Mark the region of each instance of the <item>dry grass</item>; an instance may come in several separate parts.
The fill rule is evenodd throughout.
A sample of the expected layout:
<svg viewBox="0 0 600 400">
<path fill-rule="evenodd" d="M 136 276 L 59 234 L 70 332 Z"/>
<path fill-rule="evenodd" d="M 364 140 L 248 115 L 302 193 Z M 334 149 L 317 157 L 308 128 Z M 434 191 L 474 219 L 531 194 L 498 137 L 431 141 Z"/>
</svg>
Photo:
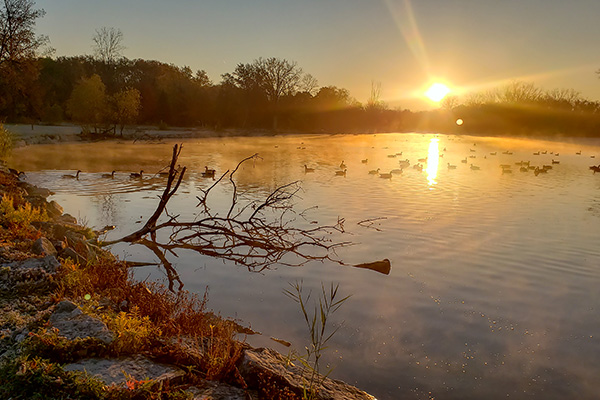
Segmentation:
<svg viewBox="0 0 600 400">
<path fill-rule="evenodd" d="M 129 271 L 124 263 L 104 257 L 97 262 L 84 266 L 80 266 L 68 260 L 63 262 L 56 300 L 64 297 L 71 298 L 84 305 L 85 312 L 98 315 L 118 337 L 110 347 L 110 352 L 116 355 L 146 351 L 184 366 L 188 365 L 193 361 L 184 353 L 188 350 L 189 342 L 184 345 L 180 342 L 170 339 L 183 337 L 192 338 L 198 350 L 197 356 L 194 360 L 196 370 L 203 378 L 212 379 L 235 380 L 236 364 L 242 353 L 243 344 L 236 340 L 237 326 L 234 322 L 225 320 L 206 310 L 207 297 L 194 294 L 184 291 L 173 293 L 161 284 L 134 282 Z M 101 307 L 100 304 L 112 304 L 113 308 Z M 121 306 L 126 307 L 124 311 L 117 310 Z M 90 300 L 84 300 L 87 294 Z"/>
<path fill-rule="evenodd" d="M 4 194 L 0 200 L 0 241 L 11 244 L 18 248 L 19 243 L 38 239 L 42 235 L 39 230 L 31 226 L 31 223 L 35 221 L 46 221 L 48 218 L 45 212 L 37 208 L 33 207 L 28 203 L 20 205 L 15 205 L 15 201 L 13 197 Z"/>
</svg>

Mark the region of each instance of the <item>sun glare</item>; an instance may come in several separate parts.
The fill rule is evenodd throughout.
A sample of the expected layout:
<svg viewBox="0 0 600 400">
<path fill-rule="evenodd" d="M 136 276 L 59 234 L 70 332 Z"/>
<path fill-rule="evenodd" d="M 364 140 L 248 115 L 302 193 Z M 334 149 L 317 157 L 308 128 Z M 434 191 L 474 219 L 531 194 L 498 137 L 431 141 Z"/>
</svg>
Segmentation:
<svg viewBox="0 0 600 400">
<path fill-rule="evenodd" d="M 434 102 L 440 102 L 445 96 L 449 94 L 451 90 L 445 84 L 439 83 L 433 83 L 427 90 L 424 94 L 428 99 Z"/>
<path fill-rule="evenodd" d="M 428 151 L 427 166 L 426 170 L 427 174 L 427 178 L 429 186 L 437 184 L 436 180 L 439 162 L 439 139 L 434 138 L 430 140 L 430 142 Z"/>
</svg>

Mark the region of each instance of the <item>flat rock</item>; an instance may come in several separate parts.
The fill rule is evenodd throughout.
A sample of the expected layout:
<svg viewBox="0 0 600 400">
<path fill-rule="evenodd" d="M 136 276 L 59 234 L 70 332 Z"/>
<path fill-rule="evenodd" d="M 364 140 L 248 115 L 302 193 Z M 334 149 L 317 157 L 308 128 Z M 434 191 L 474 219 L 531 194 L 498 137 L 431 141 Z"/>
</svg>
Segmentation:
<svg viewBox="0 0 600 400">
<path fill-rule="evenodd" d="M 33 258 L 21 261 L 15 261 L 8 263 L 0 264 L 0 291 L 13 291 L 17 285 L 33 285 L 50 281 L 51 277 L 58 269 L 60 265 L 56 257 L 51 255 L 41 258 Z"/>
<path fill-rule="evenodd" d="M 56 201 L 52 201 L 47 204 L 46 209 L 47 213 L 52 217 L 59 217 L 63 214 L 64 210 Z"/>
<path fill-rule="evenodd" d="M 24 188 L 29 196 L 39 196 L 45 198 L 49 196 L 54 194 L 55 193 L 49 190 L 49 189 L 37 187 L 37 186 L 29 184 L 25 182 L 20 182 L 19 185 L 20 186 Z"/>
<path fill-rule="evenodd" d="M 28 259 L 21 261 L 15 261 L 5 265 L 9 267 L 14 271 L 29 271 L 37 269 L 44 270 L 45 272 L 52 273 L 56 272 L 60 264 L 56 258 L 52 254 L 42 258 L 34 258 Z"/>
<path fill-rule="evenodd" d="M 59 330 L 59 335 L 71 340 L 79 338 L 96 338 L 109 345 L 114 339 L 114 335 L 107 327 L 105 323 L 98 319 L 85 314 L 72 302 L 64 300 L 59 303 L 53 313 L 50 317 L 49 321 L 51 325 Z"/>
<path fill-rule="evenodd" d="M 46 238 L 43 237 L 38 239 L 33 243 L 32 250 L 33 254 L 44 255 L 50 255 L 55 256 L 57 255 L 57 251 L 52 242 Z"/>
<path fill-rule="evenodd" d="M 303 378 L 303 370 L 299 367 L 287 362 L 283 356 L 275 351 L 267 348 L 261 348 L 257 349 L 246 349 L 238 367 L 238 368 L 248 387 L 253 388 L 257 388 L 264 384 L 265 380 L 276 386 L 289 388 L 291 392 L 295 393 L 301 397 L 305 387 L 306 378 Z M 322 380 L 322 384 L 317 386 L 315 399 L 324 400 L 375 400 L 374 397 L 342 381 L 322 377 L 317 380 Z M 305 376 L 309 373 L 305 370 L 304 374 Z"/>
<path fill-rule="evenodd" d="M 235 387 L 225 383 L 205 380 L 198 385 L 187 388 L 186 392 L 192 395 L 192 400 L 247 400 L 246 393 L 243 389 Z"/>
<path fill-rule="evenodd" d="M 67 371 L 83 371 L 102 380 L 106 385 L 123 385 L 127 380 L 127 375 L 137 380 L 170 381 L 184 377 L 185 372 L 179 368 L 174 366 L 155 362 L 141 355 L 132 357 L 127 357 L 115 359 L 107 359 L 91 358 L 81 360 L 75 363 L 68 364 L 63 368 Z"/>
</svg>

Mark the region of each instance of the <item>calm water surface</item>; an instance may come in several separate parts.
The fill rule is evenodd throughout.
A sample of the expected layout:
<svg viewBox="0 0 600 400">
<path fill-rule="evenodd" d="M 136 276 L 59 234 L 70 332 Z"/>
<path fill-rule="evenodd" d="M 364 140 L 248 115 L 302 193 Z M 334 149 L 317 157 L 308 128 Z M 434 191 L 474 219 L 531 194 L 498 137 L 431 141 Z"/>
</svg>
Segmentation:
<svg viewBox="0 0 600 400">
<path fill-rule="evenodd" d="M 222 173 L 243 158 L 258 152 L 262 159 L 245 165 L 237 178 L 246 199 L 261 198 L 279 185 L 301 179 L 303 190 L 297 202 L 298 211 L 310 207 L 309 220 L 331 225 L 341 216 L 349 233 L 333 240 L 351 240 L 355 245 L 341 250 L 338 255 L 350 264 L 389 258 L 393 266 L 390 275 L 327 263 L 294 268 L 280 266 L 259 274 L 218 260 L 182 253 L 175 262 L 186 289 L 202 293 L 209 288 L 210 307 L 224 315 L 242 320 L 265 335 L 247 338 L 251 344 L 270 346 L 286 354 L 289 350 L 267 338 L 273 336 L 287 339 L 300 351 L 309 339 L 297 305 L 281 293 L 292 282 L 302 280 L 306 291 L 319 289 L 321 284 L 339 283 L 341 294 L 352 296 L 332 318 L 333 324 L 342 324 L 325 357 L 334 368 L 333 377 L 347 381 L 382 399 L 596 398 L 600 392 L 600 222 L 600 176 L 587 168 L 600 162 L 600 144 L 422 134 L 383 134 L 186 140 L 180 161 L 191 171 L 168 209 L 190 217 L 194 215 L 197 195 L 212 182 L 199 175 L 206 165 Z M 150 176 L 170 162 L 172 144 L 90 143 L 34 146 L 16 150 L 10 165 L 27 172 L 28 180 L 55 191 L 54 198 L 71 214 L 91 226 L 117 225 L 108 240 L 136 230 L 154 210 L 164 181 Z M 111 250 L 122 258 L 139 261 L 152 259 L 141 247 L 117 245 Z M 383 173 L 397 168 L 404 158 L 412 164 L 401 174 L 385 180 L 367 172 L 379 168 Z M 515 162 L 530 161 L 531 165 L 554 165 L 545 175 L 520 171 Z M 162 271 L 149 267 L 136 270 L 139 279 L 163 279 Z M 84 170 L 79 181 L 61 179 L 63 173 Z M 142 182 L 129 179 L 129 172 L 144 169 L 146 176 Z M 342 160 L 347 166 L 347 177 L 334 176 Z M 216 203 L 224 201 L 229 190 L 226 186 L 215 195 Z M 411 167 L 420 159 L 428 157 L 422 172 Z M 357 222 L 378 218 L 373 230 Z M 513 173 L 503 173 L 500 164 L 511 164 Z M 114 181 L 100 175 L 117 169 Z M 304 164 L 316 169 L 314 173 L 304 173 Z"/>
</svg>

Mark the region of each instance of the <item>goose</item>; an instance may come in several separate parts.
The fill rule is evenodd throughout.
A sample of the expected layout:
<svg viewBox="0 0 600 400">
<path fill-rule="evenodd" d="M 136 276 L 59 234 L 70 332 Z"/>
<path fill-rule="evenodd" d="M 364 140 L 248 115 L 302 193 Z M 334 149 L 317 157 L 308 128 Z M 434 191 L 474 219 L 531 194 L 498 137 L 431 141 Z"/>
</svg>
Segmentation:
<svg viewBox="0 0 600 400">
<path fill-rule="evenodd" d="M 529 168 L 525 166 L 521 166 L 520 168 L 520 172 L 528 172 Z"/>
<path fill-rule="evenodd" d="M 600 172 L 600 165 L 596 166 L 590 166 L 589 169 L 594 171 L 594 175 L 596 172 Z"/>
<path fill-rule="evenodd" d="M 455 165 L 453 165 L 449 163 L 447 163 L 448 170 L 449 169 L 455 169 L 458 167 Z"/>
<path fill-rule="evenodd" d="M 547 151 L 541 151 L 541 154 L 545 154 L 543 155 L 547 154 Z"/>
<path fill-rule="evenodd" d="M 399 168 L 401 169 L 394 169 L 390 171 L 390 173 L 395 174 L 401 174 L 403 173 L 403 169 Z"/>
<path fill-rule="evenodd" d="M 533 155 L 540 155 L 540 154 L 539 150 L 538 152 L 533 152 Z"/>
<path fill-rule="evenodd" d="M 503 154 L 510 155 L 514 154 L 513 153 L 507 150 L 503 152 L 501 153 Z"/>
<path fill-rule="evenodd" d="M 366 164 L 368 163 L 368 159 L 363 159 L 362 158 L 361 163 Z"/>
<path fill-rule="evenodd" d="M 465 158 L 461 160 L 461 163 L 467 163 L 467 157 L 465 157 Z"/>
<path fill-rule="evenodd" d="M 561 161 L 557 160 L 552 159 L 552 164 L 560 164 L 560 162 Z"/>
<path fill-rule="evenodd" d="M 547 169 L 543 168 L 536 167 L 534 171 L 534 173 L 536 176 L 541 173 L 547 173 Z"/>
<path fill-rule="evenodd" d="M 470 149 L 470 152 L 476 152 L 476 150 L 474 149 Z"/>
<path fill-rule="evenodd" d="M 502 169 L 502 174 L 508 173 L 512 173 L 513 172 L 512 169 Z"/>
<path fill-rule="evenodd" d="M 374 175 L 378 174 L 380 170 L 380 168 L 375 169 L 377 170 L 372 170 L 368 172 L 369 174 Z"/>
<path fill-rule="evenodd" d="M 390 154 L 386 157 L 390 158 L 394 158 L 398 155 L 394 154 Z"/>
<path fill-rule="evenodd" d="M 407 159 L 399 161 L 399 166 L 402 168 L 406 168 L 410 165 L 410 161 Z"/>
<path fill-rule="evenodd" d="M 428 159 L 429 158 L 421 158 L 417 160 L 419 161 L 417 162 L 422 163 L 426 163 Z"/>
<path fill-rule="evenodd" d="M 510 169 L 511 167 L 511 165 L 507 164 L 500 164 L 500 167 L 503 169 Z"/>
<path fill-rule="evenodd" d="M 490 155 L 494 155 L 494 156 L 498 153 L 496 152 L 490 152 Z"/>
<path fill-rule="evenodd" d="M 344 161 L 342 161 L 339 167 L 340 167 L 341 170 L 343 170 L 347 168 L 346 163 L 345 165 Z"/>
<path fill-rule="evenodd" d="M 470 167 L 471 170 L 480 170 L 480 167 L 478 166 L 473 165 L 475 164 L 471 164 Z"/>
<path fill-rule="evenodd" d="M 392 178 L 392 174 L 391 172 L 389 173 L 381 173 L 380 172 L 379 177 L 385 179 L 390 179 Z"/>
<path fill-rule="evenodd" d="M 423 166 L 419 163 L 417 164 L 416 164 L 412 167 L 415 169 L 422 172 L 423 168 Z"/>
<path fill-rule="evenodd" d="M 555 156 L 559 157 L 557 156 L 561 155 L 557 152 L 556 154 L 555 152 Z"/>
<path fill-rule="evenodd" d="M 214 177 L 216 171 L 213 169 L 209 169 L 206 165 L 205 167 L 205 171 L 200 174 L 204 177 Z"/>
<path fill-rule="evenodd" d="M 344 176 L 345 178 L 347 169 L 345 169 L 341 171 L 335 171 L 335 175 L 338 176 Z"/>
<path fill-rule="evenodd" d="M 577 155 L 581 155 L 581 150 L 575 153 Z"/>
<path fill-rule="evenodd" d="M 554 168 L 550 165 L 544 165 L 541 167 L 545 170 L 550 170 Z"/>
<path fill-rule="evenodd" d="M 402 156 L 403 152 L 399 152 L 395 154 L 398 156 Z"/>
<path fill-rule="evenodd" d="M 468 157 L 473 159 L 477 157 L 474 155 L 471 155 Z"/>
<path fill-rule="evenodd" d="M 143 177 L 143 170 L 140 170 L 140 173 L 134 173 L 136 172 L 130 173 L 130 178 L 138 179 L 142 179 Z"/>
<path fill-rule="evenodd" d="M 314 172 L 315 170 L 316 169 L 307 167 L 306 163 L 304 166 L 304 170 L 306 174 L 307 173 Z"/>
<path fill-rule="evenodd" d="M 76 175 L 66 174 L 62 176 L 63 178 L 72 179 L 79 179 L 79 175 L 81 171 L 82 170 L 77 170 Z"/>
<path fill-rule="evenodd" d="M 116 171 L 114 170 L 113 169 L 112 173 L 108 174 L 106 173 L 102 174 L 102 178 L 109 178 L 114 179 L 114 175 Z"/>
</svg>

